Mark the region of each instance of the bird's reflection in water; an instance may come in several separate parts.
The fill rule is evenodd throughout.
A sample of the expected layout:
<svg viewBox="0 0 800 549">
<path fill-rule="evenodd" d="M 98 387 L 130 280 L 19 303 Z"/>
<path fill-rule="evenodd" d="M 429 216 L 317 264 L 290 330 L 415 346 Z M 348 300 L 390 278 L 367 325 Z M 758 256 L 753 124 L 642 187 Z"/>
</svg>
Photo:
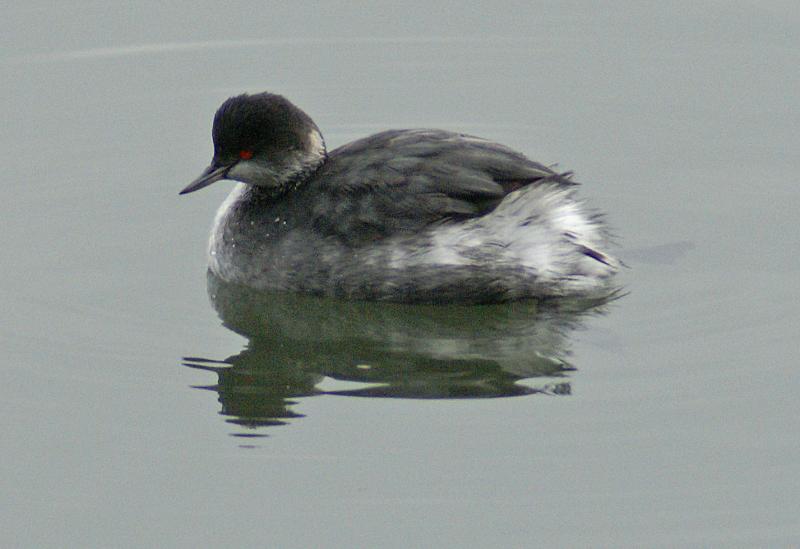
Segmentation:
<svg viewBox="0 0 800 549">
<path fill-rule="evenodd" d="M 257 427 L 285 424 L 288 419 L 303 417 L 291 410 L 295 398 L 320 394 L 374 397 L 431 399 L 475 398 L 528 395 L 537 393 L 570 394 L 570 384 L 564 373 L 574 369 L 568 362 L 568 338 L 586 316 L 602 312 L 606 300 L 560 302 L 544 305 L 531 301 L 493 305 L 463 306 L 417 305 L 345 301 L 301 295 L 266 293 L 224 282 L 209 274 L 208 285 L 210 298 L 225 326 L 250 340 L 244 351 L 222 361 L 191 357 L 184 358 L 184 365 L 217 373 L 217 384 L 199 387 L 217 392 L 227 421 L 254 429 L 236 436 L 265 436 Z M 360 383 L 354 388 L 323 390 L 318 387 L 325 378 Z"/>
</svg>

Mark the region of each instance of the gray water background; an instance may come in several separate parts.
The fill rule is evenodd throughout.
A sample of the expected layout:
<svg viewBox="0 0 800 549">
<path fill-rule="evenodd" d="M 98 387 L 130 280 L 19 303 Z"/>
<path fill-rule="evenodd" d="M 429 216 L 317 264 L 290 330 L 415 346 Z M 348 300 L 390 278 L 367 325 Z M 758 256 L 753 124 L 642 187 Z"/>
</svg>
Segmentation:
<svg viewBox="0 0 800 549">
<path fill-rule="evenodd" d="M 795 2 L 591 2 L 326 4 L 185 2 L 130 4 L 33 2 L 6 7 L 0 23 L 2 191 L 2 376 L 1 547 L 279 547 L 786 546 L 800 544 L 800 453 L 798 356 L 800 112 L 800 13 Z M 337 395 L 300 396 L 290 408 L 299 416 L 280 426 L 247 429 L 222 415 L 216 392 L 193 388 L 216 384 L 216 374 L 182 366 L 183 356 L 222 360 L 245 350 L 247 340 L 222 326 L 206 295 L 204 246 L 211 218 L 231 186 L 225 182 L 185 198 L 176 195 L 211 159 L 210 122 L 217 105 L 230 95 L 267 89 L 285 94 L 312 115 L 332 147 L 383 128 L 428 126 L 462 131 L 502 141 L 537 160 L 575 171 L 587 201 L 608 213 L 628 268 L 621 278 L 630 294 L 569 334 L 570 393 L 487 399 L 350 398 Z M 318 386 L 334 391 L 352 383 L 327 377 Z"/>
</svg>

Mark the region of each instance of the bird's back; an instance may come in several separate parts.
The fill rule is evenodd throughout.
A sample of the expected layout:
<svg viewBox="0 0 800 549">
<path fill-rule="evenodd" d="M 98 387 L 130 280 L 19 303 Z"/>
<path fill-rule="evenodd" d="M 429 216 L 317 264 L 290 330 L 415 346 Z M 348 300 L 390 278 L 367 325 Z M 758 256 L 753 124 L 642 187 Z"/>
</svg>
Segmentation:
<svg viewBox="0 0 800 549">
<path fill-rule="evenodd" d="M 436 222 L 461 220 L 483 216 L 492 211 L 509 192 L 534 183 L 546 181 L 553 185 L 568 187 L 574 185 L 567 178 L 511 149 L 480 138 L 439 130 L 416 129 L 387 131 L 367 137 L 335 149 L 308 183 L 307 190 L 315 196 L 311 213 L 317 229 L 325 233 L 338 235 L 354 245 L 398 234 L 414 233 Z"/>
</svg>

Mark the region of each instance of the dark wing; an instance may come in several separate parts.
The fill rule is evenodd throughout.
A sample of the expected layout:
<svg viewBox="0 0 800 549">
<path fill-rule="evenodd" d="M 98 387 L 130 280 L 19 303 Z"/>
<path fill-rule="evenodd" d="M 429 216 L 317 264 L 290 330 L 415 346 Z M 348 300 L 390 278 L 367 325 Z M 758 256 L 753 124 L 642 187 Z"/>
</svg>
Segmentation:
<svg viewBox="0 0 800 549">
<path fill-rule="evenodd" d="M 310 182 L 314 196 L 310 212 L 316 228 L 325 234 L 335 234 L 355 244 L 401 233 L 411 233 L 437 221 L 481 216 L 493 210 L 507 194 L 524 186 L 544 179 L 572 186 L 568 178 L 504 146 L 475 137 L 438 130 L 391 130 L 359 140 L 334 150 Z"/>
</svg>

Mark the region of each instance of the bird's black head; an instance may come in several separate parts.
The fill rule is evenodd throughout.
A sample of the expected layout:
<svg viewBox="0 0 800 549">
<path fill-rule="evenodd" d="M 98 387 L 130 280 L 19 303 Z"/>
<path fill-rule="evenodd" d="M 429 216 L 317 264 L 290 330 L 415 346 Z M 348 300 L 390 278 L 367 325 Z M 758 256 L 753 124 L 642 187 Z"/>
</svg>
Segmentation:
<svg viewBox="0 0 800 549">
<path fill-rule="evenodd" d="M 181 194 L 195 191 L 221 179 L 230 179 L 271 189 L 278 193 L 284 191 L 289 184 L 300 181 L 314 170 L 324 161 L 326 154 L 324 142 L 319 130 L 311 118 L 282 96 L 265 92 L 254 95 L 245 94 L 229 98 L 217 109 L 213 125 L 214 156 L 210 165 L 199 178 L 182 190 Z"/>
</svg>

